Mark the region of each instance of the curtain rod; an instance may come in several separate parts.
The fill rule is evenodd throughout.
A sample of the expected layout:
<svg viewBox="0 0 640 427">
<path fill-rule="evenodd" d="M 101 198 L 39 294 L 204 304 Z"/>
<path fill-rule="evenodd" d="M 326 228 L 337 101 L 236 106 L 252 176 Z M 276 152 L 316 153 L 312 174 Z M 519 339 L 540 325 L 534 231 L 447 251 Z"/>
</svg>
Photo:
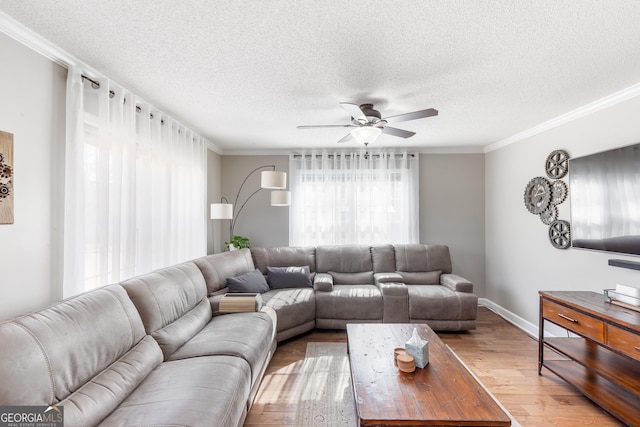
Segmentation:
<svg viewBox="0 0 640 427">
<path fill-rule="evenodd" d="M 369 157 L 379 158 L 385 156 L 389 156 L 392 154 L 398 154 L 396 153 L 379 154 L 366 152 L 361 154 L 344 154 L 343 157 L 358 157 L 362 156 L 366 158 Z M 312 156 L 319 157 L 323 157 L 323 154 L 292 154 L 293 158 L 311 158 Z M 327 157 L 332 158 L 342 154 L 328 154 Z M 413 153 L 408 153 L 407 156 L 413 158 L 417 156 Z"/>
<path fill-rule="evenodd" d="M 101 85 L 100 82 L 97 81 L 83 74 L 81 78 L 90 82 L 93 89 L 99 89 Z M 113 90 L 109 90 L 109 95 L 110 99 L 115 97 L 115 93 Z M 140 113 L 143 110 L 137 104 L 136 107 L 136 112 Z M 153 119 L 154 117 L 153 113 L 150 113 L 150 118 Z M 161 125 L 164 125 L 164 121 L 165 120 L 161 119 Z M 126 103 L 126 98 L 122 101 Z"/>
</svg>

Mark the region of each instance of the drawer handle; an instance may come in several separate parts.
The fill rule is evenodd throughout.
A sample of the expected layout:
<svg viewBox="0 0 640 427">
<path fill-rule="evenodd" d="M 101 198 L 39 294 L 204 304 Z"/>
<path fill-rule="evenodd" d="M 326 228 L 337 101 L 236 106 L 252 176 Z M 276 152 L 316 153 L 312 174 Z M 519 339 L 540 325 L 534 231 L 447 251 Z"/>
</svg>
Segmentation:
<svg viewBox="0 0 640 427">
<path fill-rule="evenodd" d="M 574 323 L 578 323 L 578 320 L 572 318 L 565 315 L 561 313 L 558 313 L 558 316 L 564 319 Z"/>
</svg>

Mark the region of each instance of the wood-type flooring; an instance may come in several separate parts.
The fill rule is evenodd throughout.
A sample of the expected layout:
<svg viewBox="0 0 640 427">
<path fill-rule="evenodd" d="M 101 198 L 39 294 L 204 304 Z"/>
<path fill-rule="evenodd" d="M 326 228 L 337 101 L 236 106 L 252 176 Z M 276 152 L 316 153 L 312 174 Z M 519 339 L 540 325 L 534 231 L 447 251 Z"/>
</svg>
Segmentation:
<svg viewBox="0 0 640 427">
<path fill-rule="evenodd" d="M 439 337 L 450 346 L 491 392 L 523 427 L 573 427 L 580 426 L 617 427 L 623 425 L 558 377 L 545 369 L 538 376 L 537 367 L 538 344 L 536 340 L 488 309 L 480 306 L 476 330 L 462 333 L 438 333 Z M 316 330 L 279 344 L 245 422 L 244 427 L 293 426 L 295 418 L 301 378 L 300 374 L 308 342 L 346 342 L 346 331 Z"/>
</svg>

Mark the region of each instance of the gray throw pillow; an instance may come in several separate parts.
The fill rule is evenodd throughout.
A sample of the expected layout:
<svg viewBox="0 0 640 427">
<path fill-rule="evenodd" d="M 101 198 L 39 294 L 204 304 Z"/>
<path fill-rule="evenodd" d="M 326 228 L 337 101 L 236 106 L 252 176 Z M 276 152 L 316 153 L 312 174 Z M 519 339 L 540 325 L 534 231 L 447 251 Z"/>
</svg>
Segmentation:
<svg viewBox="0 0 640 427">
<path fill-rule="evenodd" d="M 296 267 L 267 267 L 267 278 L 268 284 L 271 289 L 296 288 L 301 288 L 312 287 L 310 268 L 309 266 L 300 266 Z"/>
<path fill-rule="evenodd" d="M 269 287 L 263 275 L 259 270 L 255 269 L 236 277 L 230 277 L 225 280 L 230 293 L 263 293 L 269 290 Z"/>
</svg>

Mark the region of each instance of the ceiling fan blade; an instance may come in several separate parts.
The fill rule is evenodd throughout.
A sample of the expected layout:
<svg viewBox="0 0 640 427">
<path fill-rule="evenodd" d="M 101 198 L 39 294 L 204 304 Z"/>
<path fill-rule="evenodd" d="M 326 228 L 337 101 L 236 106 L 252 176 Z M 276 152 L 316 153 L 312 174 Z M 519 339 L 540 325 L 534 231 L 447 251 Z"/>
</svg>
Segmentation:
<svg viewBox="0 0 640 427">
<path fill-rule="evenodd" d="M 369 121 L 368 120 L 358 105 L 350 103 L 344 102 L 340 102 L 340 106 L 348 112 L 351 116 L 352 117 L 357 120 L 362 120 L 365 122 Z"/>
<path fill-rule="evenodd" d="M 423 118 L 430 117 L 438 115 L 438 110 L 431 108 L 423 110 L 417 111 L 383 118 L 389 123 L 395 123 Z"/>
<path fill-rule="evenodd" d="M 382 132 L 388 134 L 399 137 L 403 138 L 407 138 L 411 137 L 415 135 L 415 132 L 408 131 L 392 127 L 386 126 L 382 128 Z"/>
<path fill-rule="evenodd" d="M 351 141 L 353 139 L 354 139 L 350 133 L 336 142 L 341 143 L 343 143 Z"/>
<path fill-rule="evenodd" d="M 297 126 L 298 129 L 304 129 L 323 128 L 336 128 L 351 127 L 355 127 L 354 125 L 350 124 L 345 124 L 343 125 L 305 125 Z"/>
</svg>

